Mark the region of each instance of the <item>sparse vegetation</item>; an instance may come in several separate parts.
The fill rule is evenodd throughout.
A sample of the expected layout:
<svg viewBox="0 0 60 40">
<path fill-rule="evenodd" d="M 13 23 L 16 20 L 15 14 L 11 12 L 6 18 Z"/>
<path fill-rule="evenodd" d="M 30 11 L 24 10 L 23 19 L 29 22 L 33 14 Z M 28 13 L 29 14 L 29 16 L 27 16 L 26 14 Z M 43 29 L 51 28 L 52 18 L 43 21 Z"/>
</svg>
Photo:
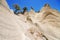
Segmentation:
<svg viewBox="0 0 60 40">
<path fill-rule="evenodd" d="M 17 14 L 17 11 L 21 9 L 20 8 L 18 4 L 15 4 L 13 5 L 15 9 L 14 13 Z"/>
<path fill-rule="evenodd" d="M 22 10 L 21 9 L 18 4 L 14 4 L 13 6 L 15 9 L 14 14 L 19 14 L 19 13 L 23 14 L 27 11 L 27 7 L 24 7 L 23 10 L 22 8 L 23 12 L 22 11 L 20 12 L 17 11 Z"/>
<path fill-rule="evenodd" d="M 24 7 L 23 10 L 23 14 L 27 11 L 27 7 Z"/>
</svg>

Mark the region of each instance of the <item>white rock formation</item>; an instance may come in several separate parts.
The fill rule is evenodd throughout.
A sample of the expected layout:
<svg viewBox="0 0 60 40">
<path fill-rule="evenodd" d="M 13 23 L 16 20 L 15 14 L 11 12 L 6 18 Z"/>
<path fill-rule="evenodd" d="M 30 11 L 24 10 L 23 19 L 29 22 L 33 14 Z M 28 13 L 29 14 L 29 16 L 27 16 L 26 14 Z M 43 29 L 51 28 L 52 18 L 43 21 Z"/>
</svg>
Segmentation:
<svg viewBox="0 0 60 40">
<path fill-rule="evenodd" d="M 37 13 L 32 10 L 29 12 L 25 12 L 25 14 L 24 15 L 20 14 L 18 16 L 13 13 L 9 8 L 6 2 L 4 1 L 6 0 L 0 0 L 0 40 L 60 40 L 60 16 L 59 12 L 50 8 L 48 4 L 44 6 L 40 12 L 38 13 Z"/>
<path fill-rule="evenodd" d="M 40 30 L 48 39 L 49 40 L 60 40 L 60 13 L 58 11 L 51 9 L 49 6 L 45 5 L 47 6 L 43 7 L 41 11 L 37 16 L 35 14 L 36 18 L 34 19 L 33 17 L 31 20 L 36 22 L 33 23 L 37 24 L 40 29 Z"/>
</svg>

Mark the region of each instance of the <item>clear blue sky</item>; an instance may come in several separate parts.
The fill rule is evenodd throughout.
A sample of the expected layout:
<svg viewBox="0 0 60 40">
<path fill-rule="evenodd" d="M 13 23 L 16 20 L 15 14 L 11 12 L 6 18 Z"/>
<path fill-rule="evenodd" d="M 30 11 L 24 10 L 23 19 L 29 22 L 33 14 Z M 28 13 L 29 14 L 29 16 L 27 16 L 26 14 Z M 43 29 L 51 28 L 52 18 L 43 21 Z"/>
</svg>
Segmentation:
<svg viewBox="0 0 60 40">
<path fill-rule="evenodd" d="M 29 11 L 30 9 L 31 5 L 32 6 L 36 12 L 37 11 L 39 10 L 45 5 L 43 4 L 47 3 L 52 7 L 50 8 L 57 9 L 59 12 L 60 10 L 60 0 L 7 0 L 8 4 L 11 9 L 15 9 L 13 8 L 13 4 L 18 4 L 21 8 L 21 9 L 26 6 L 28 9 Z"/>
</svg>

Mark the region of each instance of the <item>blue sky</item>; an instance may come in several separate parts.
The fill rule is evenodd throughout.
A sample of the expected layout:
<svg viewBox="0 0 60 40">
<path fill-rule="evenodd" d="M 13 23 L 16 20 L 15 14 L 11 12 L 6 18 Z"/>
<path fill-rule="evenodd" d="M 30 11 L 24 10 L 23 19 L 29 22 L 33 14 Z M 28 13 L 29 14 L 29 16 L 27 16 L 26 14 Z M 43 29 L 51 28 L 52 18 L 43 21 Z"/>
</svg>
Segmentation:
<svg viewBox="0 0 60 40">
<path fill-rule="evenodd" d="M 7 0 L 7 2 L 10 8 L 13 9 L 14 9 L 13 6 L 13 4 L 18 4 L 21 8 L 21 9 L 26 6 L 28 9 L 29 11 L 30 9 L 31 5 L 32 6 L 36 12 L 37 11 L 40 10 L 44 5 L 44 4 L 48 3 L 51 7 L 51 8 L 56 9 L 59 11 L 60 11 L 60 0 Z"/>
</svg>

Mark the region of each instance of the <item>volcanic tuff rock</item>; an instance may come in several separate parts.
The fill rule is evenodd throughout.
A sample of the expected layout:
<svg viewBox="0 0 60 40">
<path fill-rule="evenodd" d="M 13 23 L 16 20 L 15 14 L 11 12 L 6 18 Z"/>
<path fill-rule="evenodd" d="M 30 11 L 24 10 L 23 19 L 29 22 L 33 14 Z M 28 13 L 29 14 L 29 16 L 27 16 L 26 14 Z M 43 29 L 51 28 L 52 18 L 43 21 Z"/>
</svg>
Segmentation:
<svg viewBox="0 0 60 40">
<path fill-rule="evenodd" d="M 36 13 L 33 9 L 32 11 L 32 8 L 30 12 L 25 12 L 24 15 L 20 14 L 18 16 L 14 14 L 12 10 L 11 11 L 7 4 L 5 0 L 0 0 L 0 40 L 60 40 L 60 12 L 56 11 L 58 10 L 51 9 L 49 5 L 48 4 L 44 4 L 46 5 L 41 9 L 39 13 Z"/>
</svg>

